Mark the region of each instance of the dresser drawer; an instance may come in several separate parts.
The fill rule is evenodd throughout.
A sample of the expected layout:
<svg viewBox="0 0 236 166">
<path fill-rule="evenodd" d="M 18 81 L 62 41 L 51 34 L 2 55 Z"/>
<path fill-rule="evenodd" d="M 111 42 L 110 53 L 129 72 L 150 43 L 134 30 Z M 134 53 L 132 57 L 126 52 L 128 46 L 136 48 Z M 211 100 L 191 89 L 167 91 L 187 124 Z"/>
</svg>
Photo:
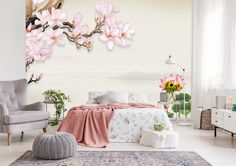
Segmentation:
<svg viewBox="0 0 236 166">
<path fill-rule="evenodd" d="M 224 119 L 220 119 L 213 117 L 212 118 L 212 124 L 218 127 L 219 127 L 223 128 L 224 126 L 224 121 L 223 123 Z"/>
<path fill-rule="evenodd" d="M 212 118 L 221 119 L 223 120 L 224 118 L 224 113 L 222 111 L 218 110 L 212 110 Z"/>
<path fill-rule="evenodd" d="M 225 112 L 224 115 L 224 129 L 225 129 L 232 132 L 236 133 L 236 124 L 235 126 L 236 120 L 236 113 L 234 112 Z"/>
</svg>

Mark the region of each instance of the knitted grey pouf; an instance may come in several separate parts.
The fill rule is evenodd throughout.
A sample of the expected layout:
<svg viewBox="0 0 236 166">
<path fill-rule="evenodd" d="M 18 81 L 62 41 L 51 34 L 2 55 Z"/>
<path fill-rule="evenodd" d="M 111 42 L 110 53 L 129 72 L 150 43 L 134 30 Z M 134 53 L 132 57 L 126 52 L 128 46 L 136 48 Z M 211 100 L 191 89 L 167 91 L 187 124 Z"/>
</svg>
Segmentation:
<svg viewBox="0 0 236 166">
<path fill-rule="evenodd" d="M 50 134 L 46 133 L 40 135 L 34 140 L 32 150 L 33 148 L 33 153 L 35 158 L 51 160 L 62 159 L 71 157 L 76 153 L 77 147 L 77 143 L 75 137 L 71 134 L 64 132 L 58 132 L 54 134 Z"/>
</svg>

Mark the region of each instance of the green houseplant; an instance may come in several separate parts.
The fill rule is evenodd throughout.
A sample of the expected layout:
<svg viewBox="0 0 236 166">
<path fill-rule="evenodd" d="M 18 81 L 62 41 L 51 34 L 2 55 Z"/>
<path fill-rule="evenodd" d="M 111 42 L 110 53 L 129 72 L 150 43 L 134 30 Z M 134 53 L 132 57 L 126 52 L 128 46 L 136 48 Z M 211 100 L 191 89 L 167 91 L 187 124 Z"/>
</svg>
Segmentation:
<svg viewBox="0 0 236 166">
<path fill-rule="evenodd" d="M 50 121 L 49 120 L 49 125 L 54 126 L 59 124 L 59 118 L 60 118 L 62 113 L 67 111 L 67 109 L 65 107 L 65 101 L 70 102 L 70 97 L 65 95 L 64 93 L 59 90 L 54 90 L 48 89 L 50 90 L 45 91 L 43 94 L 45 98 L 45 101 L 53 102 L 54 106 L 56 110 L 55 115 L 55 119 L 54 119 Z"/>
<path fill-rule="evenodd" d="M 172 107 L 172 111 L 176 113 L 179 113 L 180 116 L 180 114 L 184 115 L 184 109 L 183 111 L 184 105 L 184 100 L 183 102 L 184 96 L 184 94 L 182 93 L 176 95 L 176 100 L 173 106 Z M 185 95 L 185 113 L 186 119 L 188 115 L 191 111 L 191 97 L 187 92 Z"/>
</svg>

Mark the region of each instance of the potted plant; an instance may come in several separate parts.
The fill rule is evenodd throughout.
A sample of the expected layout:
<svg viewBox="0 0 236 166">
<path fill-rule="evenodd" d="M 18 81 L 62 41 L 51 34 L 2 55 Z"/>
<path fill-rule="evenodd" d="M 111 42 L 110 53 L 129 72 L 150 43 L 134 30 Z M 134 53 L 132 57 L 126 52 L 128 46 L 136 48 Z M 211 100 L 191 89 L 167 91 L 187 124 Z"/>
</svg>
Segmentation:
<svg viewBox="0 0 236 166">
<path fill-rule="evenodd" d="M 55 115 L 55 119 L 51 120 L 50 122 L 49 120 L 49 124 L 52 126 L 58 125 L 59 124 L 59 120 L 61 116 L 61 114 L 67 111 L 67 109 L 65 107 L 65 101 L 70 102 L 70 97 L 65 95 L 64 93 L 59 90 L 54 90 L 48 89 L 50 90 L 45 91 L 43 94 L 45 98 L 45 101 L 51 102 L 53 103 L 56 110 Z"/>
<path fill-rule="evenodd" d="M 185 101 L 183 101 L 184 99 L 184 95 L 185 94 L 181 93 L 177 95 L 176 96 L 176 101 L 172 107 L 173 112 L 178 113 L 179 113 L 179 118 L 180 116 L 180 114 L 185 115 L 186 119 L 188 115 L 191 111 L 191 95 L 187 93 L 185 95 Z M 185 105 L 185 114 L 183 109 L 184 107 L 184 103 Z"/>
<path fill-rule="evenodd" d="M 161 90 L 166 92 L 167 94 L 167 100 L 168 102 L 172 101 L 175 102 L 176 100 L 176 96 L 175 92 L 180 92 L 183 88 L 184 84 L 184 80 L 183 77 L 177 74 L 176 76 L 173 76 L 171 73 L 170 77 L 165 77 L 159 81 L 162 83 L 158 86 L 162 89 Z M 168 103 L 168 107 L 167 109 L 165 105 L 164 106 L 165 110 L 166 109 L 167 114 L 169 118 L 173 118 L 173 113 L 169 113 L 168 111 L 169 105 Z"/>
</svg>

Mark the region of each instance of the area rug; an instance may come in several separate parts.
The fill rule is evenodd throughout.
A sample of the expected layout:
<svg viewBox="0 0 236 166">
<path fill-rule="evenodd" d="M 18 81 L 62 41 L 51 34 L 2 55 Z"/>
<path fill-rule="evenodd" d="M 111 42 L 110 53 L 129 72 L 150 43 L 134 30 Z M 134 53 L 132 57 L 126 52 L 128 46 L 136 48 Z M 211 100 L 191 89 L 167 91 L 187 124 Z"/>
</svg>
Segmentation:
<svg viewBox="0 0 236 166">
<path fill-rule="evenodd" d="M 37 166 L 41 165 L 46 166 L 211 166 L 211 164 L 209 163 L 196 153 L 187 151 L 78 151 L 75 156 L 67 159 L 59 160 L 38 160 L 33 157 L 32 151 L 28 151 L 25 153 L 14 162 L 10 166 L 23 166 L 21 165 L 30 166 Z"/>
</svg>

